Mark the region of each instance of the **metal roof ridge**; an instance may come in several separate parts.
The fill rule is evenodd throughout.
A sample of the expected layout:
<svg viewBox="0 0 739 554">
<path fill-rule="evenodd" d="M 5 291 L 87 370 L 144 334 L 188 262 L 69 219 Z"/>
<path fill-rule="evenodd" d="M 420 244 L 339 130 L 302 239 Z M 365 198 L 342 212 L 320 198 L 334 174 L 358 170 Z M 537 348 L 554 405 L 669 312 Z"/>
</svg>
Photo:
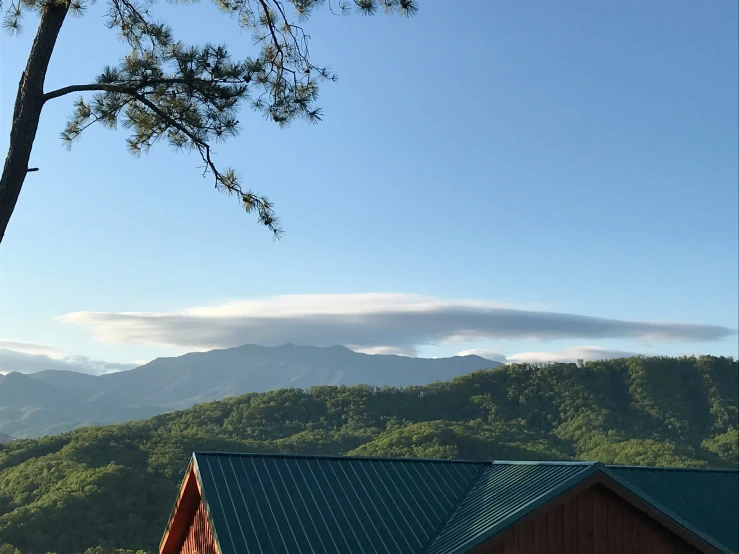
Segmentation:
<svg viewBox="0 0 739 554">
<path fill-rule="evenodd" d="M 431 536 L 427 542 L 420 551 L 423 553 L 428 552 L 436 542 L 461 508 L 466 500 L 482 479 L 489 470 L 492 464 L 487 463 L 488 468 L 481 470 L 476 479 L 472 479 L 464 494 L 460 495 L 458 502 L 445 521 L 439 528 L 435 536 Z"/>
<path fill-rule="evenodd" d="M 623 469 L 646 470 L 652 470 L 684 472 L 704 472 L 711 473 L 709 472 L 728 473 L 739 473 L 739 469 L 721 468 L 694 468 L 680 467 L 658 466 L 621 465 L 615 464 L 605 464 L 605 467 L 610 468 Z"/>
<path fill-rule="evenodd" d="M 537 465 L 556 466 L 560 465 L 573 466 L 590 466 L 598 464 L 604 465 L 600 462 L 594 461 L 548 461 L 544 460 L 538 461 L 510 460 L 495 460 L 490 463 L 496 465 Z"/>
<path fill-rule="evenodd" d="M 479 465 L 489 466 L 492 462 L 488 461 L 456 459 L 423 458 L 401 457 L 386 457 L 364 456 L 338 455 L 320 454 L 316 455 L 300 454 L 266 453 L 233 452 L 217 451 L 194 451 L 192 456 L 232 456 L 255 457 L 264 457 L 306 459 L 356 460 L 379 461 L 406 462 L 426 462 Z"/>
<path fill-rule="evenodd" d="M 240 452 L 218 451 L 194 451 L 192 455 L 226 456 L 267 457 L 305 459 L 340 459 L 359 460 L 405 462 L 405 461 L 420 462 L 449 463 L 481 465 L 532 465 L 555 466 L 561 465 L 568 466 L 591 466 L 598 465 L 605 468 L 691 472 L 739 473 L 739 469 L 723 468 L 689 468 L 677 467 L 606 464 L 595 461 L 560 461 L 538 460 L 491 460 L 487 461 L 462 459 L 434 458 L 397 457 L 387 456 L 359 456 L 335 454 L 289 454 L 274 452 Z"/>
</svg>

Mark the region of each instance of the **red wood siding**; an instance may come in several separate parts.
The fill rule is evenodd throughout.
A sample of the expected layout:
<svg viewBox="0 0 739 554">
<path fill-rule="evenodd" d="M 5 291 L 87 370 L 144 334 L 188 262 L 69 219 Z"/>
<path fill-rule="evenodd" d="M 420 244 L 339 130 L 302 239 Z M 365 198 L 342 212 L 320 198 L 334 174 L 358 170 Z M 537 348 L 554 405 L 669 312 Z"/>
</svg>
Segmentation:
<svg viewBox="0 0 739 554">
<path fill-rule="evenodd" d="M 181 487 L 179 496 L 167 529 L 160 545 L 159 554 L 219 554 L 215 542 L 208 519 L 205 505 L 202 501 L 200 489 L 194 470 L 191 464 Z"/>
<path fill-rule="evenodd" d="M 526 517 L 501 534 L 474 550 L 472 554 L 696 554 L 700 552 L 667 529 L 617 496 L 601 485 L 596 485 L 583 491 L 562 503 L 553 502 Z"/>
<path fill-rule="evenodd" d="M 201 502 L 196 512 L 182 546 L 179 551 L 179 554 L 218 554 L 213 537 L 204 504 Z"/>
</svg>

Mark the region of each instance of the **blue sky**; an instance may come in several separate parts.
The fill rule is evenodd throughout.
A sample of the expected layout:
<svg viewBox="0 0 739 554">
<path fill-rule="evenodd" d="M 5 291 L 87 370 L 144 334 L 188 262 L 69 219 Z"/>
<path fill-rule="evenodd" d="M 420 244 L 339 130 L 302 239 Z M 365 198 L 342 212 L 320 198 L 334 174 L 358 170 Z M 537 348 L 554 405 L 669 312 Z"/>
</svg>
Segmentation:
<svg viewBox="0 0 739 554">
<path fill-rule="evenodd" d="M 41 171 L 29 175 L 0 250 L 0 344 L 9 370 L 9 353 L 48 355 L 65 363 L 87 360 L 127 363 L 240 342 L 350 343 L 359 349 L 441 356 L 470 351 L 509 357 L 533 352 L 608 353 L 737 355 L 737 337 L 714 329 L 738 327 L 738 272 L 737 3 L 729 0 L 582 0 L 472 1 L 459 3 L 424 0 L 414 19 L 318 14 L 306 23 L 314 62 L 332 66 L 340 80 L 322 88 L 323 123 L 279 129 L 252 112 L 242 113 L 242 135 L 216 148 L 219 161 L 235 167 L 249 187 L 272 198 L 287 233 L 279 243 L 200 175 L 198 160 L 160 145 L 138 160 L 125 152 L 125 132 L 93 128 L 67 153 L 58 137 L 75 97 L 63 97 L 45 108 L 31 160 Z M 104 65 L 115 63 L 126 51 L 101 21 L 101 5 L 82 18 L 67 20 L 52 61 L 46 89 L 91 81 Z M 186 42 L 226 42 L 238 58 L 253 53 L 250 36 L 205 1 L 197 5 L 155 6 Z M 35 29 L 31 17 L 21 38 L 1 36 L 0 145 L 5 152 L 15 90 Z M 369 316 L 379 328 L 392 329 L 417 302 L 421 294 L 427 318 L 402 339 L 362 327 Z M 588 319 L 569 327 L 547 312 L 621 321 L 620 331 L 593 332 Z M 487 322 L 479 328 L 463 318 L 444 328 L 448 311 L 473 311 Z M 654 333 L 637 331 L 637 322 L 698 325 L 684 334 L 669 326 Z M 516 309 L 528 313 L 535 327 L 508 331 Z M 358 335 L 343 335 L 335 324 L 320 327 L 329 312 L 335 321 L 350 321 Z M 256 333 L 267 326 L 289 331 Z"/>
</svg>

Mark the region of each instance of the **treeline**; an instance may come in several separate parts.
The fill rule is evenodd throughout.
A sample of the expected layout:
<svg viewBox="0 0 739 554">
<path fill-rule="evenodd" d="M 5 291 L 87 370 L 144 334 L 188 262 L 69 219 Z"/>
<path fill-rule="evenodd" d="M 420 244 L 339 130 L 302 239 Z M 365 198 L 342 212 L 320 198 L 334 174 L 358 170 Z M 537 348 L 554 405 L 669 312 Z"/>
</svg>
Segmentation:
<svg viewBox="0 0 739 554">
<path fill-rule="evenodd" d="M 739 364 L 731 358 L 703 356 L 676 358 L 635 358 L 564 365 L 539 366 L 516 364 L 471 373 L 448 382 L 403 389 L 367 387 L 315 387 L 307 391 L 287 389 L 232 398 L 133 423 L 81 429 L 61 435 L 13 442 L 0 448 L 0 546 L 0 554 L 148 554 L 156 551 L 191 451 L 204 450 L 478 459 L 591 460 L 620 464 L 689 467 L 738 467 L 737 383 Z"/>
</svg>

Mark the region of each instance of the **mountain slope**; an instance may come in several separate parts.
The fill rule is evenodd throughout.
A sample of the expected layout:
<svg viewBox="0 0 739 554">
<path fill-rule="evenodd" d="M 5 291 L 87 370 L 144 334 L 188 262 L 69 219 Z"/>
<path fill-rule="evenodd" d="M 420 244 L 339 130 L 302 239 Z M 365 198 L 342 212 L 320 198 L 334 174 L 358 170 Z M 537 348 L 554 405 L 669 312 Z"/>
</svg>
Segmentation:
<svg viewBox="0 0 739 554">
<path fill-rule="evenodd" d="M 739 458 L 737 413 L 739 364 L 730 358 L 704 357 L 696 358 L 637 358 L 544 367 L 513 365 L 473 372 L 444 383 L 402 389 L 322 386 L 305 391 L 290 389 L 244 395 L 133 423 L 77 430 L 71 433 L 34 440 L 19 440 L 0 448 L 0 541 L 16 545 L 25 554 L 77 554 L 97 544 L 155 551 L 192 450 L 251 451 L 315 454 L 339 454 L 487 459 L 578 459 L 623 464 L 736 468 Z"/>
<path fill-rule="evenodd" d="M 15 372 L 11 372 L 0 377 L 0 405 L 4 408 L 23 408 L 27 406 L 34 406 L 52 410 L 63 410 L 79 398 L 68 393 L 59 395 L 59 390 L 52 386 L 34 379 L 29 376 Z"/>
<path fill-rule="evenodd" d="M 12 372 L 0 377 L 0 433 L 16 436 L 27 436 L 35 430 L 42 430 L 48 434 L 68 431 L 82 425 L 101 424 L 147 418 L 162 411 L 148 407 L 139 408 L 126 406 L 119 398 L 107 398 L 100 396 L 89 398 L 71 391 L 62 390 L 32 376 Z"/>
<path fill-rule="evenodd" d="M 99 376 L 66 371 L 44 371 L 28 375 L 11 373 L 0 382 L 0 431 L 18 437 L 31 437 L 67 431 L 81 425 L 122 422 L 189 407 L 195 404 L 251 392 L 260 392 L 287 387 L 303 388 L 332 384 L 351 385 L 363 383 L 380 386 L 397 386 L 420 385 L 439 380 L 446 380 L 477 369 L 495 367 L 500 363 L 473 356 L 433 359 L 361 354 L 339 346 L 327 348 L 289 345 L 277 347 L 262 347 L 250 345 L 201 353 L 192 353 L 173 358 L 160 358 L 132 370 Z M 17 392 L 8 392 L 11 385 Z M 3 393 L 4 381 L 7 391 Z"/>
<path fill-rule="evenodd" d="M 181 408 L 208 401 L 250 392 L 262 392 L 286 387 L 303 388 L 320 385 L 345 385 L 366 384 L 374 386 L 398 386 L 421 385 L 438 380 L 447 380 L 473 370 L 494 367 L 501 364 L 476 356 L 435 359 L 413 358 L 390 355 L 370 355 L 358 353 L 340 346 L 328 347 L 298 346 L 287 344 L 277 347 L 265 347 L 250 345 L 201 353 L 191 353 L 175 358 L 161 358 L 129 371 L 105 375 L 98 378 L 107 384 L 105 388 L 127 396 L 140 395 L 139 403 Z"/>
<path fill-rule="evenodd" d="M 97 376 L 73 371 L 57 370 L 45 370 L 29 375 L 34 379 L 55 387 L 65 392 L 79 395 L 86 398 L 92 397 L 100 393 L 105 391 L 105 383 L 98 378 Z"/>
<path fill-rule="evenodd" d="M 0 377 L 0 432 L 11 435 L 29 428 L 45 428 L 55 425 L 61 421 L 76 419 L 84 420 L 83 412 L 87 415 L 85 410 L 80 409 L 81 398 L 73 394 L 60 391 L 52 386 L 34 379 L 27 375 L 12 372 Z M 60 430 L 67 430 L 74 427 L 67 427 Z M 71 415 L 72 410 L 79 415 Z"/>
</svg>

